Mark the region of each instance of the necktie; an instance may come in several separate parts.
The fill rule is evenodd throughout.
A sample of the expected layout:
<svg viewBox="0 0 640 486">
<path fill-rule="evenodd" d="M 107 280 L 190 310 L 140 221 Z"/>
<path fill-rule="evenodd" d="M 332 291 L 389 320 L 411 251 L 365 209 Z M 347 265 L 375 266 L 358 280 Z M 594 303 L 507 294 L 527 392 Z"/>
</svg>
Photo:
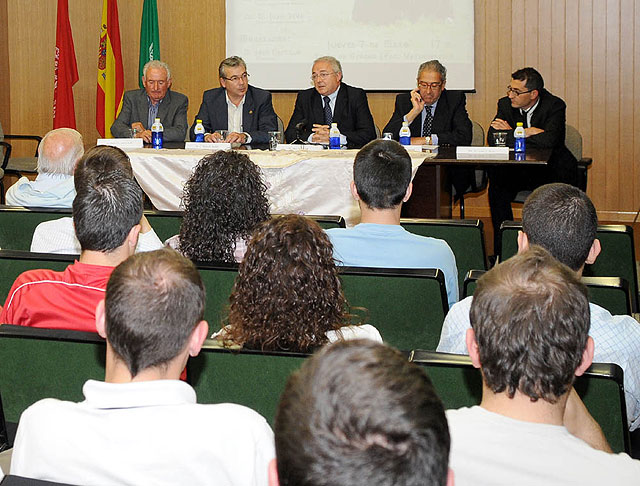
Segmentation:
<svg viewBox="0 0 640 486">
<path fill-rule="evenodd" d="M 330 104 L 330 99 L 327 95 L 323 97 L 324 103 L 324 110 L 325 124 L 330 126 L 332 122 L 332 114 Z"/>
<path fill-rule="evenodd" d="M 528 128 L 529 124 L 528 123 L 528 110 L 521 110 L 521 112 L 523 116 L 523 126 L 524 128 Z"/>
<path fill-rule="evenodd" d="M 431 136 L 432 132 L 432 128 L 433 116 L 431 110 L 431 106 L 425 106 L 425 117 L 423 126 L 422 131 L 422 135 L 423 137 L 427 137 Z"/>
</svg>

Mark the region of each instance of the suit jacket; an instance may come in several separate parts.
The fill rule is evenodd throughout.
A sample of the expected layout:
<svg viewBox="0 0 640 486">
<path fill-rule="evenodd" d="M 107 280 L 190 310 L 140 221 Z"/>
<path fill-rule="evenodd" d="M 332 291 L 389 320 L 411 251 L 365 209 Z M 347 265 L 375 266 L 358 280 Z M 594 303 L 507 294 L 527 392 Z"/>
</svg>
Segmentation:
<svg viewBox="0 0 640 486">
<path fill-rule="evenodd" d="M 166 142 L 181 142 L 185 140 L 188 123 L 187 118 L 188 98 L 180 93 L 168 90 L 159 106 L 157 115 L 160 119 L 164 130 L 162 139 Z M 128 138 L 131 124 L 135 122 L 141 122 L 145 129 L 150 129 L 148 122 L 149 103 L 145 89 L 130 90 L 124 93 L 122 109 L 117 118 L 111 126 L 111 134 L 117 138 Z"/>
<path fill-rule="evenodd" d="M 253 143 L 269 143 L 268 131 L 278 131 L 277 117 L 273 108 L 271 92 L 249 85 L 245 97 L 242 116 L 242 131 L 250 135 Z M 194 130 L 197 119 L 201 119 L 206 133 L 212 133 L 218 130 L 228 130 L 228 109 L 226 99 L 226 92 L 224 88 L 221 87 L 205 91 L 199 111 L 190 129 L 190 139 L 195 140 Z"/>
<path fill-rule="evenodd" d="M 575 158 L 565 145 L 566 119 L 566 103 L 543 88 L 540 92 L 539 103 L 532 115 L 530 126 L 544 129 L 543 133 L 526 137 L 526 147 L 549 148 L 553 149 L 549 162 L 557 176 L 558 181 L 572 183 L 576 173 L 577 162 Z M 499 118 L 506 121 L 514 130 L 517 122 L 524 122 L 524 115 L 520 114 L 520 109 L 512 107 L 509 97 L 503 97 L 498 102 L 497 114 L 494 118 Z M 496 130 L 490 127 L 488 131 L 487 138 L 489 145 L 494 145 L 493 134 Z M 514 147 L 513 129 L 507 133 L 507 145 Z"/>
<path fill-rule="evenodd" d="M 438 145 L 470 145 L 472 140 L 472 124 L 466 110 L 466 97 L 462 91 L 450 91 L 445 89 L 438 100 L 432 124 L 432 132 L 438 136 Z M 404 117 L 412 108 L 410 93 L 397 94 L 394 113 L 382 132 L 390 132 L 395 140 L 399 140 L 399 133 Z M 421 116 L 417 116 L 409 126 L 412 136 L 420 137 L 422 133 L 422 125 Z"/>
<path fill-rule="evenodd" d="M 366 94 L 364 90 L 341 83 L 336 100 L 332 120 L 337 124 L 340 131 L 347 139 L 347 147 L 352 148 L 359 148 L 376 138 L 375 125 L 370 111 Z M 311 133 L 313 124 L 324 124 L 324 110 L 322 98 L 315 88 L 311 88 L 298 93 L 293 113 L 285 133 L 286 140 L 291 143 L 296 137 L 295 125 L 305 120 L 304 128 L 301 133 L 302 140 L 307 140 Z"/>
</svg>

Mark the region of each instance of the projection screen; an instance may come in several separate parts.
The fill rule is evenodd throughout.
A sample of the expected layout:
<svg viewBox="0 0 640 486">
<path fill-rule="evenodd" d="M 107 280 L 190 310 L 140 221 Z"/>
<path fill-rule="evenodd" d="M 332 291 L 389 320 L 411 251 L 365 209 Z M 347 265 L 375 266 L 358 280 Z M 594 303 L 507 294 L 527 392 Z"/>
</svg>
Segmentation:
<svg viewBox="0 0 640 486">
<path fill-rule="evenodd" d="M 310 79 L 312 60 L 323 55 L 332 55 L 341 62 L 346 83 L 373 91 L 399 91 L 415 87 L 416 70 L 421 62 L 438 58 L 447 68 L 447 89 L 474 90 L 474 0 L 403 0 L 396 3 L 388 0 L 325 0 L 321 2 L 306 0 L 226 0 L 226 51 L 228 56 L 237 55 L 246 60 L 251 84 L 270 90 L 297 91 L 311 86 Z"/>
</svg>

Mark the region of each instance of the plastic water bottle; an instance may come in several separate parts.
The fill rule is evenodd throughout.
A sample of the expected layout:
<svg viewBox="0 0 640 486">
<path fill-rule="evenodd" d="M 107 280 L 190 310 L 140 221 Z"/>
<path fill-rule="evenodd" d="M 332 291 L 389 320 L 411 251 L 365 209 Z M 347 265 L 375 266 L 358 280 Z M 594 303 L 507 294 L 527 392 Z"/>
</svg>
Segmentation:
<svg viewBox="0 0 640 486">
<path fill-rule="evenodd" d="M 196 121 L 196 125 L 194 129 L 195 137 L 195 142 L 204 142 L 204 137 L 205 131 L 202 121 L 203 120 L 198 119 Z"/>
<path fill-rule="evenodd" d="M 329 134 L 329 149 L 341 149 L 340 139 L 340 135 L 341 135 L 336 123 L 332 123 Z"/>
<path fill-rule="evenodd" d="M 155 149 L 163 149 L 163 126 L 160 121 L 160 118 L 156 118 L 152 126 L 152 147 Z"/>
<path fill-rule="evenodd" d="M 525 130 L 522 122 L 517 122 L 516 130 L 514 130 L 515 146 L 514 144 L 515 153 L 525 153 Z"/>
<path fill-rule="evenodd" d="M 402 145 L 410 145 L 411 143 L 411 132 L 408 125 L 408 122 L 404 121 L 401 128 L 399 132 L 399 140 Z"/>
</svg>

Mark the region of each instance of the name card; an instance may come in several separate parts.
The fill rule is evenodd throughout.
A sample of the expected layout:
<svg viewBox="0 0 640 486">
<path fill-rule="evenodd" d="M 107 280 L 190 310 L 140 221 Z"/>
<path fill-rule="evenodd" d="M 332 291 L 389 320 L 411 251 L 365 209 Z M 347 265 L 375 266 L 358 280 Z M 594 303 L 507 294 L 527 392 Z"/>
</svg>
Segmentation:
<svg viewBox="0 0 640 486">
<path fill-rule="evenodd" d="M 103 145 L 117 147 L 123 149 L 132 149 L 143 148 L 143 138 L 110 138 L 108 139 L 97 139 L 97 145 Z"/>
<path fill-rule="evenodd" d="M 233 147 L 231 143 L 225 143 L 221 142 L 217 143 L 205 142 L 185 142 L 185 149 L 190 150 L 201 150 L 210 151 L 229 150 Z"/>
<path fill-rule="evenodd" d="M 307 145 L 303 144 L 278 144 L 276 148 L 277 151 L 286 150 L 296 151 L 298 150 L 315 151 L 319 151 L 324 150 L 324 145 L 311 144 Z"/>
<path fill-rule="evenodd" d="M 423 148 L 423 146 L 421 145 L 403 145 L 404 148 L 409 152 L 422 152 Z"/>
<path fill-rule="evenodd" d="M 509 160 L 509 147 L 494 147 L 472 146 L 458 146 L 456 149 L 456 155 L 457 159 L 465 160 L 474 159 L 484 159 L 505 160 Z"/>
</svg>

